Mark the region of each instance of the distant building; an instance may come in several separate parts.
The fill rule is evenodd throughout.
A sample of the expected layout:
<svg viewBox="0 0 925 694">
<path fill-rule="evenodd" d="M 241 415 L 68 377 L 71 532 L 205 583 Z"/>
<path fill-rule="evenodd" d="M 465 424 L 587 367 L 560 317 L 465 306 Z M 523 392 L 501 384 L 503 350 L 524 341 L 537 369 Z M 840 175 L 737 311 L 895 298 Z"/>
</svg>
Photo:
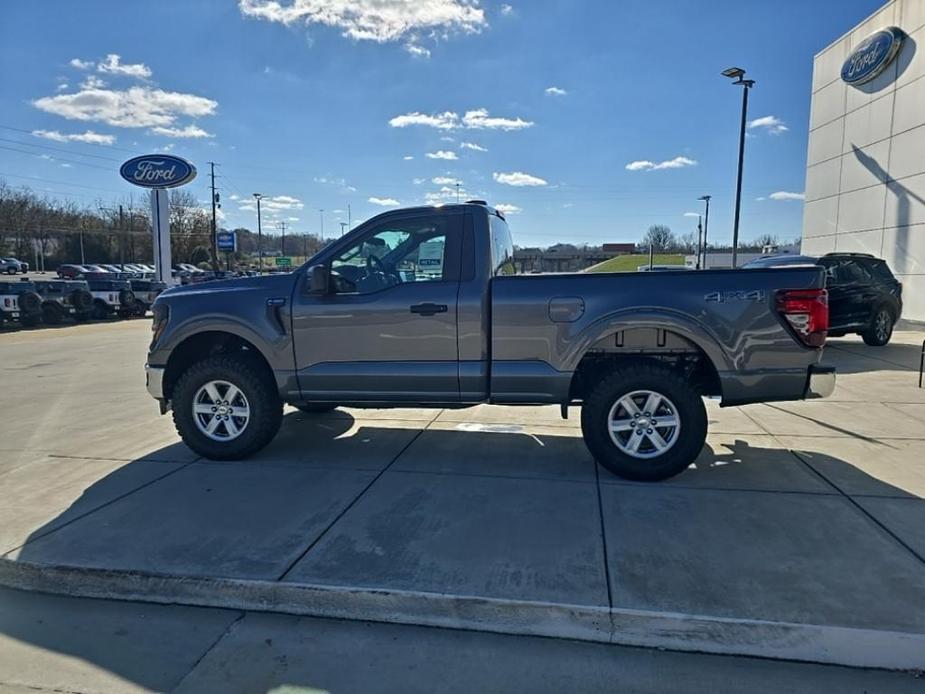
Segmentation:
<svg viewBox="0 0 925 694">
<path fill-rule="evenodd" d="M 631 254 L 635 253 L 636 246 L 635 243 L 604 243 L 602 249 L 603 253 L 607 254 L 620 255 Z"/>
</svg>

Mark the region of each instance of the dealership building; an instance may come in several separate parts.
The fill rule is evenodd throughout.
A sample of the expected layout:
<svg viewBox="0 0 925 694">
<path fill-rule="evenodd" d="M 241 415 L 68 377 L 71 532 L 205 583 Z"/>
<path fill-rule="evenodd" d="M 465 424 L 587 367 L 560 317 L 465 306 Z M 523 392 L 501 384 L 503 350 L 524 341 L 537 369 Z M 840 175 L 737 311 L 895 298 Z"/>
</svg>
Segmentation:
<svg viewBox="0 0 925 694">
<path fill-rule="evenodd" d="M 903 284 L 904 318 L 925 322 L 925 0 L 893 0 L 814 57 L 802 244 L 802 252 L 815 255 L 830 252 L 865 252 L 884 258 Z"/>
</svg>

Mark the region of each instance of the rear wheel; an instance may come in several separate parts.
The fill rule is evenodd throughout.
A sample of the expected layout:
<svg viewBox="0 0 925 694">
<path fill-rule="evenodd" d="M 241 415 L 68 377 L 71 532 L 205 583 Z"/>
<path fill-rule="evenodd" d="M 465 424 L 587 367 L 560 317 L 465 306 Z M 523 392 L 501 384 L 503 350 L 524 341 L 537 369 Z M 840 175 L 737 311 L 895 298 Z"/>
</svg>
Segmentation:
<svg viewBox="0 0 925 694">
<path fill-rule="evenodd" d="M 701 396 L 682 376 L 661 365 L 636 363 L 632 367 L 624 366 L 615 370 L 598 384 L 584 400 L 582 407 L 582 429 L 586 444 L 597 461 L 611 472 L 626 479 L 641 481 L 657 481 L 680 473 L 694 461 L 704 445 L 707 429 L 706 411 Z"/>
<path fill-rule="evenodd" d="M 62 323 L 65 315 L 63 309 L 54 302 L 44 303 L 42 307 L 42 320 L 45 324 L 52 325 L 58 325 Z"/>
<path fill-rule="evenodd" d="M 177 382 L 172 395 L 173 417 L 176 428 L 183 441 L 195 452 L 209 459 L 228 460 L 245 458 L 267 445 L 277 433 L 282 421 L 282 404 L 275 385 L 257 366 L 252 358 L 236 356 L 215 356 L 196 362 L 185 371 Z"/>
<path fill-rule="evenodd" d="M 885 346 L 890 340 L 892 335 L 894 324 L 894 319 L 890 310 L 885 307 L 881 307 L 875 312 L 870 325 L 861 335 L 865 343 L 872 346 Z"/>
</svg>

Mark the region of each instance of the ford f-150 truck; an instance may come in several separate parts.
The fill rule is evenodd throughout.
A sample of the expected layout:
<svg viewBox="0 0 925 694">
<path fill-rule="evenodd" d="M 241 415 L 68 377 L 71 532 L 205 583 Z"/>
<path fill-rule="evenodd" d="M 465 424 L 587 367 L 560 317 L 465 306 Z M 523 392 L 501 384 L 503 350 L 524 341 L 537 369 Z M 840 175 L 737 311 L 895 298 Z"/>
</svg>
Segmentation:
<svg viewBox="0 0 925 694">
<path fill-rule="evenodd" d="M 293 273 L 173 287 L 159 296 L 153 306 L 153 336 L 146 365 L 148 390 L 173 417 L 180 436 L 196 452 L 210 459 L 238 459 L 255 453 L 273 438 L 281 424 L 284 402 L 310 412 L 342 406 L 462 407 L 477 404 L 559 404 L 565 417 L 569 406 L 580 404 L 584 439 L 595 458 L 615 474 L 634 480 L 658 480 L 680 472 L 694 460 L 704 445 L 708 425 L 703 396 L 717 397 L 725 405 L 826 396 L 834 389 L 835 369 L 819 365 L 827 329 L 827 297 L 821 269 L 815 267 L 658 273 L 517 275 L 511 235 L 503 215 L 479 200 L 464 204 L 396 210 L 379 215 L 327 247 Z"/>
</svg>

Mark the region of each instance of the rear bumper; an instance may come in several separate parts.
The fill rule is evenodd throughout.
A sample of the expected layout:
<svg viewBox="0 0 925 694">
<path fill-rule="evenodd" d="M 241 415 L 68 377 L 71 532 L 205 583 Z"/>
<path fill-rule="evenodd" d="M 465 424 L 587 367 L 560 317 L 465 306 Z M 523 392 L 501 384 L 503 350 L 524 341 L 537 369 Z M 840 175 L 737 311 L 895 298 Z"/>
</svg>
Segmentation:
<svg viewBox="0 0 925 694">
<path fill-rule="evenodd" d="M 823 398 L 831 396 L 834 391 L 836 382 L 836 370 L 834 366 L 813 365 L 809 367 L 806 387 L 804 393 L 804 399 L 812 399 Z"/>
</svg>

